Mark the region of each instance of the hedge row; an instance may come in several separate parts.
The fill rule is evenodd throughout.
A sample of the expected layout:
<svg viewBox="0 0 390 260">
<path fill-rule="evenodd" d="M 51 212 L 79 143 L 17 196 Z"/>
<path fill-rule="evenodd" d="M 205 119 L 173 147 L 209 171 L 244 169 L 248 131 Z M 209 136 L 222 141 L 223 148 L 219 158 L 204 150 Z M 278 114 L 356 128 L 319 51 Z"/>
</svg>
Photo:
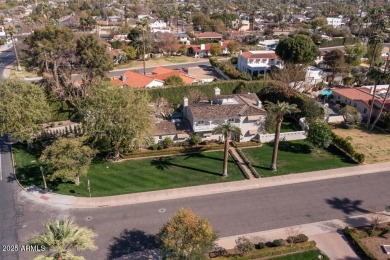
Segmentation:
<svg viewBox="0 0 390 260">
<path fill-rule="evenodd" d="M 253 175 L 255 178 L 259 178 L 260 176 L 256 170 L 252 165 L 251 163 L 240 149 L 236 149 L 238 153 L 242 158 L 248 167 L 251 171 Z"/>
<path fill-rule="evenodd" d="M 247 173 L 241 164 L 235 156 L 231 150 L 229 150 L 229 153 L 230 155 L 233 159 L 235 163 L 239 168 L 242 173 L 245 177 L 246 179 L 250 179 L 249 175 Z"/>
<path fill-rule="evenodd" d="M 211 57 L 209 60 L 210 64 L 214 67 L 216 67 L 218 68 L 226 75 L 231 79 L 250 80 L 252 79 L 250 75 L 247 73 L 242 72 L 236 69 L 237 68 L 233 65 L 232 65 L 230 61 L 228 62 L 223 63 L 219 62 L 217 58 L 215 57 Z"/>
<path fill-rule="evenodd" d="M 364 237 L 366 236 L 364 236 L 362 237 L 357 231 L 355 228 L 351 228 L 347 227 L 344 230 L 343 229 L 344 233 L 351 241 L 353 245 L 358 252 L 359 256 L 363 256 L 367 259 L 373 260 L 377 259 L 368 249 L 364 244 L 360 242 L 360 239 Z M 367 236 L 369 235 L 364 232 Z"/>
<path fill-rule="evenodd" d="M 213 96 L 215 87 L 220 88 L 222 95 L 234 94 L 239 93 L 257 93 L 271 82 L 269 81 L 240 81 L 222 81 L 205 84 L 195 85 L 175 86 L 156 88 L 148 89 L 139 91 L 147 91 L 153 102 L 158 98 L 165 98 L 169 102 L 175 106 L 183 103 L 183 98 L 188 96 L 191 90 L 198 90 L 206 94 L 210 100 Z"/>
<path fill-rule="evenodd" d="M 355 37 L 353 38 L 334 38 L 331 40 L 330 41 L 325 39 L 321 41 L 320 46 L 322 48 L 326 47 L 330 47 L 339 46 L 356 44 L 356 43 L 360 42 L 360 39 Z"/>
<path fill-rule="evenodd" d="M 242 142 L 232 141 L 233 147 L 238 148 L 252 147 L 261 146 L 261 142 L 259 140 L 253 141 L 255 140 L 252 140 L 248 142 Z"/>
<path fill-rule="evenodd" d="M 135 151 L 121 156 L 125 159 L 130 158 L 137 158 L 153 156 L 168 155 L 186 154 L 189 153 L 200 153 L 205 151 L 220 150 L 224 148 L 223 144 L 219 145 L 210 145 L 206 146 L 190 147 L 178 147 L 160 150 L 155 150 Z"/>
<path fill-rule="evenodd" d="M 341 151 L 353 160 L 359 163 L 360 164 L 364 162 L 365 156 L 364 154 L 358 153 L 355 151 L 351 143 L 346 139 L 339 136 L 334 133 L 332 133 L 332 144 Z"/>
<path fill-rule="evenodd" d="M 316 244 L 315 241 L 310 241 L 306 242 L 283 246 L 265 248 L 257 250 L 255 250 L 247 254 L 245 254 L 245 259 L 257 259 L 261 257 L 277 256 L 301 251 L 305 251 L 313 249 L 315 249 Z M 231 257 L 233 258 L 225 257 L 219 257 L 215 258 L 212 258 L 216 260 L 237 259 L 238 258 Z"/>
</svg>

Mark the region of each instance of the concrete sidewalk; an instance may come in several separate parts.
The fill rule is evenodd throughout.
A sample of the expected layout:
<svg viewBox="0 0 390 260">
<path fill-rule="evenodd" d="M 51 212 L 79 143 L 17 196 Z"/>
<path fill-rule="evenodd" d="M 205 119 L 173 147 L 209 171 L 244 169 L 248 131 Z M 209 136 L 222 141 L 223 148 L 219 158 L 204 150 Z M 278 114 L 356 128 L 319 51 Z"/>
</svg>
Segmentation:
<svg viewBox="0 0 390 260">
<path fill-rule="evenodd" d="M 235 247 L 235 240 L 239 237 L 244 236 L 248 238 L 254 243 L 272 241 L 276 239 L 285 239 L 290 235 L 289 230 L 293 229 L 298 233 L 306 234 L 310 240 L 316 241 L 318 248 L 328 256 L 332 260 L 356 260 L 360 259 L 351 248 L 343 235 L 342 231 L 346 226 L 353 227 L 363 226 L 369 224 L 369 214 L 365 214 L 341 219 L 337 219 L 300 225 L 296 226 L 265 231 L 220 238 L 217 242 L 219 246 L 230 249 Z M 382 222 L 390 222 L 390 216 L 388 212 L 382 212 L 384 217 Z"/>
<path fill-rule="evenodd" d="M 311 172 L 271 177 L 222 183 L 171 189 L 156 191 L 128 194 L 114 196 L 89 198 L 60 195 L 53 193 L 43 193 L 38 189 L 21 189 L 19 194 L 28 199 L 41 203 L 49 204 L 53 206 L 64 206 L 68 208 L 92 208 L 127 205 L 159 201 L 182 198 L 231 192 L 269 187 L 315 181 L 361 175 L 382 172 L 386 171 L 390 169 L 390 163 L 381 163 L 377 164 L 366 165 Z"/>
</svg>

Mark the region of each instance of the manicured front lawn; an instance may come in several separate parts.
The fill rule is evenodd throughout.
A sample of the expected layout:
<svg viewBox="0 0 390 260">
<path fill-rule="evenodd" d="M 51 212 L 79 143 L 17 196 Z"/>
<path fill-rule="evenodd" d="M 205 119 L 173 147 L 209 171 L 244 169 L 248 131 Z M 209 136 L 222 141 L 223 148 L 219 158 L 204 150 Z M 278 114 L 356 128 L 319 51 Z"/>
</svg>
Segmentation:
<svg viewBox="0 0 390 260">
<path fill-rule="evenodd" d="M 326 255 L 322 254 L 319 250 L 312 250 L 308 251 L 299 253 L 291 254 L 285 256 L 281 256 L 273 258 L 271 258 L 269 259 L 276 260 L 317 260 L 320 258 L 317 256 L 321 255 L 323 260 L 329 260 L 329 259 Z"/>
<path fill-rule="evenodd" d="M 96 197 L 158 190 L 223 182 L 242 180 L 243 177 L 236 165 L 230 159 L 229 166 L 229 175 L 226 179 L 221 177 L 223 162 L 223 152 L 218 151 L 182 156 L 162 157 L 150 159 L 145 159 L 131 160 L 120 163 L 98 162 L 92 164 L 88 174 L 90 181 L 92 196 Z M 14 149 L 17 176 L 22 185 L 27 186 L 34 184 L 40 187 L 43 187 L 42 179 L 38 162 L 35 156 L 23 149 Z M 72 183 L 49 182 L 50 188 L 57 193 L 78 196 L 88 196 L 87 183 L 87 177 L 81 177 L 81 183 L 78 187 Z"/>
<path fill-rule="evenodd" d="M 327 150 L 321 149 L 311 149 L 311 146 L 307 142 L 299 140 L 301 141 L 280 141 L 277 164 L 277 171 L 273 172 L 269 170 L 269 165 L 270 167 L 272 157 L 273 143 L 265 143 L 262 147 L 254 148 L 248 148 L 242 150 L 259 174 L 263 177 L 267 177 L 286 174 L 322 170 L 357 165 L 334 148 L 331 147 Z"/>
</svg>

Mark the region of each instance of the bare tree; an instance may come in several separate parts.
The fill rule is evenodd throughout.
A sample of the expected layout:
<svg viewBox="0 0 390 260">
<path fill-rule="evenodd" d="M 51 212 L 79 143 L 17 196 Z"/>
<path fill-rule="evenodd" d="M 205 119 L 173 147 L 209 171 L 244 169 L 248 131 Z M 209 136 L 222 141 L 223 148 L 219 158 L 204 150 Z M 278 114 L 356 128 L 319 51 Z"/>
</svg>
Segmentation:
<svg viewBox="0 0 390 260">
<path fill-rule="evenodd" d="M 173 109 L 172 105 L 164 98 L 160 97 L 161 98 L 157 98 L 157 99 L 155 102 L 154 109 L 155 107 L 155 113 L 165 119 L 168 119 Z"/>
</svg>

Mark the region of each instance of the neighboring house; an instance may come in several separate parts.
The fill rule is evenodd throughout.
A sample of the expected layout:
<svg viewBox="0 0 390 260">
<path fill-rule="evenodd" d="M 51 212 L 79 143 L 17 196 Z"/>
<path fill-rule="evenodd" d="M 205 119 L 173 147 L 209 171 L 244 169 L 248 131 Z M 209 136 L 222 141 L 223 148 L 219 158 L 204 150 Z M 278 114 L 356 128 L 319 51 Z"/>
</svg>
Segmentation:
<svg viewBox="0 0 390 260">
<path fill-rule="evenodd" d="M 323 81 L 323 77 L 324 75 L 323 70 L 316 67 L 310 66 L 308 66 L 305 78 L 305 81 L 311 84 L 316 84 Z"/>
<path fill-rule="evenodd" d="M 213 55 L 210 53 L 211 43 L 207 43 L 207 44 L 194 45 L 190 45 L 188 49 L 188 55 L 192 56 L 196 58 L 200 58 L 209 57 Z M 217 44 L 220 44 L 222 48 L 222 53 L 220 54 L 227 55 L 231 53 L 228 50 L 228 45 L 230 41 L 225 41 L 223 42 L 221 41 Z"/>
<path fill-rule="evenodd" d="M 267 40 L 261 41 L 256 45 L 262 47 L 263 47 L 267 50 L 275 50 L 277 45 L 278 45 L 279 41 L 280 40 L 276 40 L 274 39 L 272 40 Z"/>
<path fill-rule="evenodd" d="M 202 33 L 194 33 L 194 38 L 196 39 L 200 39 L 217 40 L 222 40 L 222 34 L 214 32 L 204 32 Z"/>
<path fill-rule="evenodd" d="M 160 87 L 164 85 L 165 80 L 174 75 L 176 75 L 180 77 L 186 85 L 196 82 L 196 79 L 187 75 L 181 70 L 174 70 L 162 67 L 158 67 L 153 70 L 151 74 L 144 75 L 137 72 L 129 71 L 126 72 L 118 78 L 113 78 L 112 81 L 115 84 L 121 86 L 129 86 L 142 89 L 147 88 Z"/>
<path fill-rule="evenodd" d="M 112 41 L 117 41 L 124 42 L 122 41 L 129 42 L 131 41 L 128 39 L 126 34 L 123 34 L 119 35 L 115 35 L 112 37 Z"/>
<path fill-rule="evenodd" d="M 327 20 L 327 24 L 332 26 L 336 28 L 339 27 L 344 26 L 345 24 L 345 22 L 343 18 L 335 17 L 328 17 L 326 18 Z"/>
<path fill-rule="evenodd" d="M 119 64 L 121 60 L 121 57 L 123 57 L 123 55 L 126 55 L 123 51 L 122 49 L 112 49 L 110 46 L 109 49 L 109 55 L 111 59 L 114 63 L 115 64 Z"/>
<path fill-rule="evenodd" d="M 175 37 L 177 38 L 179 42 L 183 43 L 187 43 L 189 40 L 189 38 L 187 34 L 185 33 L 174 33 Z"/>
<path fill-rule="evenodd" d="M 107 19 L 109 22 L 119 22 L 121 19 L 121 17 L 119 16 L 108 16 Z"/>
<path fill-rule="evenodd" d="M 156 79 L 151 77 L 150 76 L 131 71 L 127 71 L 122 75 L 118 78 L 116 78 L 112 79 L 112 83 L 119 86 L 128 86 L 140 89 L 149 88 L 160 87 L 164 85 L 164 81 Z"/>
<path fill-rule="evenodd" d="M 274 51 L 248 51 L 244 52 L 240 51 L 238 55 L 238 59 L 237 68 L 240 71 L 245 72 L 255 77 L 268 71 L 271 69 L 271 66 L 276 66 L 282 69 L 282 63 Z"/>
<path fill-rule="evenodd" d="M 362 87 L 358 88 L 340 88 L 332 89 L 332 93 L 334 101 L 338 101 L 341 103 L 355 107 L 356 107 L 363 117 L 367 118 L 370 107 L 372 96 L 373 87 L 368 88 L 366 87 Z M 371 116 L 377 116 L 380 108 L 383 102 L 383 97 L 382 99 L 379 95 L 375 95 L 374 104 L 374 108 Z M 390 111 L 390 100 L 387 100 L 385 104 L 384 112 Z"/>
<path fill-rule="evenodd" d="M 153 32 L 170 32 L 170 30 L 171 29 L 167 28 L 167 24 L 164 21 L 160 20 L 155 20 L 155 21 L 149 24 L 150 31 Z"/>
<path fill-rule="evenodd" d="M 211 102 L 204 102 L 189 104 L 188 99 L 184 97 L 183 104 L 183 117 L 188 120 L 193 132 L 198 134 L 205 140 L 218 140 L 221 135 L 215 135 L 211 132 L 219 125 L 228 122 L 240 128 L 242 132 L 242 136 L 240 137 L 240 141 L 248 141 L 259 136 L 258 135 L 264 132 L 264 123 L 266 115 L 266 112 L 256 94 L 252 93 L 245 94 L 223 95 L 220 94 L 220 89 L 216 87 L 214 90 L 214 95 Z"/>
<path fill-rule="evenodd" d="M 0 26 L 0 35 L 1 37 L 6 36 L 6 34 L 4 26 Z"/>
<path fill-rule="evenodd" d="M 182 119 L 173 119 L 170 121 L 160 118 L 155 117 L 154 120 L 154 128 L 153 137 L 155 141 L 155 143 L 159 144 L 163 140 L 168 137 L 172 138 L 175 141 L 184 141 L 188 139 L 191 135 L 191 128 L 189 123 L 188 120 Z"/>
</svg>

